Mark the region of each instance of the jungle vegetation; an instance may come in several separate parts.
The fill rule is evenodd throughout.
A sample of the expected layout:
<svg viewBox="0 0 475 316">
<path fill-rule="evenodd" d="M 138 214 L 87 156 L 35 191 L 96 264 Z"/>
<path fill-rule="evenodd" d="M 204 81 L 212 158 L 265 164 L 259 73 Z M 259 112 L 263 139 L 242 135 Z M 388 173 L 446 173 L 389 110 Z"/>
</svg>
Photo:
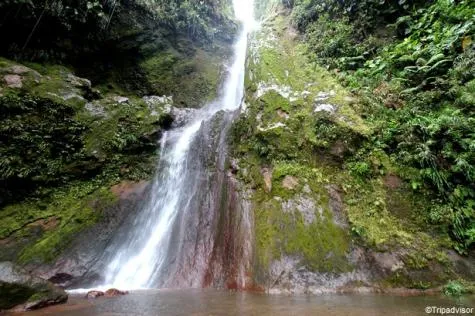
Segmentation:
<svg viewBox="0 0 475 316">
<path fill-rule="evenodd" d="M 436 0 L 428 1 L 406 0 L 339 0 L 282 0 L 282 4 L 291 11 L 293 24 L 300 32 L 307 43 L 307 50 L 314 60 L 333 72 L 344 84 L 363 100 L 362 114 L 375 131 L 365 142 L 364 146 L 356 156 L 360 167 L 367 171 L 371 170 L 371 161 L 366 161 L 367 153 L 375 150 L 384 150 L 394 162 L 402 167 L 401 176 L 411 183 L 413 190 L 429 196 L 433 204 L 424 216 L 426 222 L 450 234 L 457 250 L 462 253 L 475 246 L 475 30 L 475 2 L 470 0 Z"/>
</svg>

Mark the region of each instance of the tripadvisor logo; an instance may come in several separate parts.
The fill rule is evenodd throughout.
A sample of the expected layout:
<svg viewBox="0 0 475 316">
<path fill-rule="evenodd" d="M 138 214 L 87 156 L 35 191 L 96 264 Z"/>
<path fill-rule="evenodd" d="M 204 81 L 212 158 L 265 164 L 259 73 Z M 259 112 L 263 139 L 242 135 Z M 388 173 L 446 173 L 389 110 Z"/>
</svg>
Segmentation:
<svg viewBox="0 0 475 316">
<path fill-rule="evenodd" d="M 449 314 L 473 314 L 475 309 L 475 308 L 459 307 L 443 307 L 431 306 L 427 306 L 424 311 L 428 314 L 442 314 L 440 315 Z"/>
</svg>

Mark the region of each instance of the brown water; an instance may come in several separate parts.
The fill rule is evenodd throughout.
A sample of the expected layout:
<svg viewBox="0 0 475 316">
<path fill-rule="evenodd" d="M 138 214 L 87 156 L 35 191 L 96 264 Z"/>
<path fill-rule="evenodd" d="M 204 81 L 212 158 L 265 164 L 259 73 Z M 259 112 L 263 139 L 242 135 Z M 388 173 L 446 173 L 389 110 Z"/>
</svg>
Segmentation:
<svg viewBox="0 0 475 316">
<path fill-rule="evenodd" d="M 43 315 L 93 316 L 98 315 L 108 316 L 125 315 L 164 315 L 168 316 L 181 315 L 205 316 L 220 315 L 256 315 L 260 316 L 301 315 L 358 316 L 427 315 L 424 309 L 428 306 L 449 307 L 457 306 L 462 307 L 475 307 L 475 296 L 467 297 L 457 300 L 441 296 L 425 296 L 409 297 L 378 295 L 337 295 L 315 296 L 283 296 L 208 290 L 155 290 L 134 292 L 126 296 L 113 298 L 101 298 L 93 300 L 84 299 L 83 296 L 71 296 L 68 303 L 66 304 L 23 314 L 28 316 Z M 474 313 L 465 315 L 475 315 Z"/>
</svg>

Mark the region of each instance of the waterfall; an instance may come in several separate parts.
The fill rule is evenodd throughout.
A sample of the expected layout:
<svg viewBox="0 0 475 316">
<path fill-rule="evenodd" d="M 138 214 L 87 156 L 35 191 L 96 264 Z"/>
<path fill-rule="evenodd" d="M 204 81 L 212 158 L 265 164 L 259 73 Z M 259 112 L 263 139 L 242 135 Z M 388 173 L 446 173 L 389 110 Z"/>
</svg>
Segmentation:
<svg viewBox="0 0 475 316">
<path fill-rule="evenodd" d="M 187 209 L 196 204 L 191 201 L 196 195 L 196 191 L 202 189 L 193 178 L 199 176 L 194 170 L 195 166 L 190 163 L 191 147 L 202 125 L 213 118 L 219 111 L 232 111 L 238 109 L 243 98 L 244 84 L 245 62 L 247 50 L 247 38 L 248 34 L 254 26 L 253 9 L 253 0 L 233 0 L 236 18 L 242 22 L 242 30 L 234 47 L 234 58 L 219 98 L 198 111 L 193 119 L 185 126 L 162 135 L 161 146 L 162 153 L 158 165 L 158 171 L 153 183 L 150 198 L 134 220 L 133 226 L 127 234 L 127 240 L 121 244 L 106 268 L 105 275 L 105 284 L 109 286 L 126 289 L 152 288 L 157 286 L 157 278 L 161 275 L 166 263 L 169 265 L 169 256 L 175 249 L 173 230 L 183 222 L 180 218 L 186 215 Z M 180 227 L 179 231 L 185 231 L 187 227 Z"/>
</svg>

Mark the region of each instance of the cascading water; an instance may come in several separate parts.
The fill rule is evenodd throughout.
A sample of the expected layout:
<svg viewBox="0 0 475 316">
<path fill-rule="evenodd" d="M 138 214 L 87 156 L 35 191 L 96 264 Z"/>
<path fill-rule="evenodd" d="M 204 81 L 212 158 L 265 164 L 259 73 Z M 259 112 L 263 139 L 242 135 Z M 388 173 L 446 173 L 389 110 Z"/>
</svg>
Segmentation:
<svg viewBox="0 0 475 316">
<path fill-rule="evenodd" d="M 239 108 L 243 96 L 245 64 L 247 48 L 247 35 L 254 26 L 253 9 L 253 0 L 233 0 L 236 18 L 242 22 L 243 29 L 234 48 L 234 61 L 229 70 L 228 78 L 223 86 L 222 97 L 197 112 L 195 118 L 184 127 L 164 134 L 161 142 L 162 148 L 162 154 L 159 163 L 159 171 L 153 185 L 149 201 L 137 216 L 125 243 L 118 250 L 106 269 L 106 285 L 126 289 L 133 289 L 157 287 L 157 278 L 163 274 L 162 270 L 176 259 L 170 259 L 170 253 L 176 250 L 176 238 L 173 234 L 176 227 L 184 224 L 182 217 L 186 215 L 187 209 L 195 205 L 192 200 L 196 195 L 196 191 L 201 189 L 198 182 L 190 178 L 200 176 L 193 172 L 194 165 L 190 163 L 191 147 L 200 129 L 205 122 L 209 121 L 220 111 L 231 111 Z M 178 231 L 183 232 L 187 227 L 179 227 Z"/>
</svg>

